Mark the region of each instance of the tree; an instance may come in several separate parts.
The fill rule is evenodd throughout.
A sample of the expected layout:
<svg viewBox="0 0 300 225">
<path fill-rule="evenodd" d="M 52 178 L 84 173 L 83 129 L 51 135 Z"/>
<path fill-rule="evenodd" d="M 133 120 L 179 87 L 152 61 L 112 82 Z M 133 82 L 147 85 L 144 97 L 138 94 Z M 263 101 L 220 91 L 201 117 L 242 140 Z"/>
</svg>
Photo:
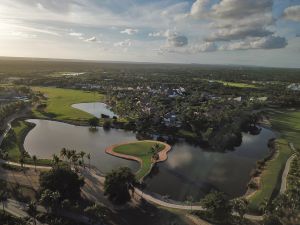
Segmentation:
<svg viewBox="0 0 300 225">
<path fill-rule="evenodd" d="M 99 126 L 99 119 L 96 117 L 92 117 L 94 118 L 90 118 L 88 121 L 88 122 L 90 126 L 90 127 L 95 128 L 98 126 Z"/>
<path fill-rule="evenodd" d="M 71 167 L 71 160 L 73 153 L 71 150 L 66 150 L 66 156 L 69 162 L 69 166 Z"/>
<path fill-rule="evenodd" d="M 232 208 L 229 202 L 224 193 L 215 191 L 212 191 L 203 198 L 201 202 L 202 206 L 211 214 L 211 216 L 217 219 L 224 220 L 222 219 L 228 218 L 231 213 Z"/>
<path fill-rule="evenodd" d="M 58 207 L 60 197 L 61 197 L 59 192 L 57 191 L 52 191 L 48 189 L 47 189 L 43 191 L 40 198 L 40 202 L 47 210 L 51 210 L 52 211 Z"/>
<path fill-rule="evenodd" d="M 5 181 L 0 181 L 0 200 L 2 203 L 2 208 L 4 213 L 5 213 L 4 206 L 5 206 L 5 202 L 6 202 L 8 198 L 7 193 L 7 185 Z"/>
<path fill-rule="evenodd" d="M 105 208 L 102 206 L 98 204 L 94 204 L 93 206 L 88 206 L 88 207 L 84 209 L 84 213 L 88 216 L 92 224 L 94 224 L 98 222 L 98 221 L 102 221 L 103 222 L 105 215 Z"/>
<path fill-rule="evenodd" d="M 58 156 L 55 154 L 53 154 L 52 159 L 53 157 L 52 161 L 53 163 L 53 167 L 58 167 L 59 161 L 60 161 Z"/>
<path fill-rule="evenodd" d="M 135 176 L 128 167 L 121 167 L 120 169 L 114 170 L 106 175 L 106 177 L 104 185 L 105 195 L 108 195 L 110 200 L 120 204 L 125 203 L 130 200 L 131 196 L 130 195 L 129 190 L 133 188 L 133 186 L 136 182 Z"/>
<path fill-rule="evenodd" d="M 232 201 L 233 210 L 237 213 L 238 213 L 239 216 L 241 221 L 244 219 L 244 215 L 245 215 L 248 209 L 249 202 L 246 199 L 242 198 L 237 198 Z"/>
<path fill-rule="evenodd" d="M 69 168 L 57 167 L 59 168 L 53 168 L 52 170 L 40 173 L 40 178 L 39 178 L 41 190 L 45 190 L 49 189 L 51 191 L 56 191 L 60 193 L 61 199 L 65 199 L 76 200 L 80 198 L 80 189 L 84 184 L 84 180 Z"/>
<path fill-rule="evenodd" d="M 111 121 L 108 119 L 106 119 L 103 124 L 103 128 L 106 130 L 110 129 L 111 127 Z"/>
<path fill-rule="evenodd" d="M 79 154 L 81 158 L 82 164 L 84 167 L 84 156 L 87 154 L 85 152 L 81 151 Z"/>
<path fill-rule="evenodd" d="M 87 154 L 86 155 L 87 160 L 88 158 L 89 164 L 89 168 L 90 170 L 90 166 L 91 154 L 89 153 Z"/>
<path fill-rule="evenodd" d="M 21 154 L 19 159 L 19 163 L 21 164 L 22 171 L 24 168 L 24 164 L 25 160 L 23 154 Z"/>
<path fill-rule="evenodd" d="M 34 155 L 32 157 L 33 163 L 34 161 L 35 171 L 36 171 L 37 157 L 38 156 Z"/>
<path fill-rule="evenodd" d="M 34 225 L 36 225 L 37 208 L 37 203 L 35 201 L 31 201 L 28 207 L 28 208 L 27 212 L 33 217 L 34 221 Z"/>
<path fill-rule="evenodd" d="M 62 148 L 60 152 L 60 157 L 62 157 L 63 161 L 67 155 L 67 149 L 66 148 Z"/>
</svg>

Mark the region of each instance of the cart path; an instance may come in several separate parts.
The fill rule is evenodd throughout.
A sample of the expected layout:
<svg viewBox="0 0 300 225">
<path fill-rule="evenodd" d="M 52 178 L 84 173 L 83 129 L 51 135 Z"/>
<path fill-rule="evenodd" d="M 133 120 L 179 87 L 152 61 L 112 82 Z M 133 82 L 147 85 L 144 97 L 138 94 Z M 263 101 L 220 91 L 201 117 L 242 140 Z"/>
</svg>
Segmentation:
<svg viewBox="0 0 300 225">
<path fill-rule="evenodd" d="M 287 179 L 290 169 L 291 164 L 295 157 L 296 157 L 296 153 L 295 153 L 291 156 L 290 156 L 286 163 L 285 168 L 283 172 L 281 181 L 280 194 L 283 194 L 287 189 Z M 293 143 L 289 143 L 289 148 L 290 146 L 291 150 L 296 151 L 295 147 L 294 147 Z"/>
</svg>

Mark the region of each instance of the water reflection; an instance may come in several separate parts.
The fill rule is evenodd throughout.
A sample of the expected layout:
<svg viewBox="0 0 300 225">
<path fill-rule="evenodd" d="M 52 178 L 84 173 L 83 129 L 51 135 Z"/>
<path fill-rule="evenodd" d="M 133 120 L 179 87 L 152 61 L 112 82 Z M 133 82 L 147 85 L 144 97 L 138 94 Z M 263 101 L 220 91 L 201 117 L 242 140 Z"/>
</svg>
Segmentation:
<svg viewBox="0 0 300 225">
<path fill-rule="evenodd" d="M 211 152 L 189 144 L 185 142 L 177 143 L 173 146 L 167 161 L 156 165 L 150 176 L 145 180 L 146 186 L 146 190 L 164 195 L 170 196 L 171 199 L 184 201 L 188 196 L 192 195 L 195 199 L 199 199 L 211 190 L 214 189 L 220 190 L 232 196 L 237 196 L 241 195 L 245 192 L 247 184 L 250 178 L 249 174 L 255 166 L 257 160 L 264 158 L 268 154 L 267 141 L 274 136 L 273 132 L 263 129 L 259 135 L 243 134 L 243 144 L 234 151 L 223 152 Z M 105 147 L 117 143 L 136 140 L 135 134 L 131 132 L 127 132 L 123 130 L 112 129 L 109 131 L 105 131 L 100 127 L 97 132 L 90 132 L 88 127 L 76 126 L 58 122 L 43 120 L 27 120 L 36 124 L 36 127 L 27 135 L 24 145 L 25 149 L 32 155 L 36 155 L 40 158 L 49 158 L 55 153 L 59 153 L 60 149 L 63 147 L 90 152 L 92 156 L 91 163 L 104 172 L 108 172 L 115 168 L 122 166 L 128 166 L 136 172 L 140 166 L 135 162 L 120 159 L 104 153 Z"/>
<path fill-rule="evenodd" d="M 105 103 L 97 102 L 93 103 L 83 103 L 73 104 L 72 107 L 86 112 L 91 114 L 95 116 L 96 117 L 100 118 L 101 116 L 101 114 L 103 114 L 112 118 L 115 116 L 118 116 L 113 112 L 111 111 Z"/>
</svg>

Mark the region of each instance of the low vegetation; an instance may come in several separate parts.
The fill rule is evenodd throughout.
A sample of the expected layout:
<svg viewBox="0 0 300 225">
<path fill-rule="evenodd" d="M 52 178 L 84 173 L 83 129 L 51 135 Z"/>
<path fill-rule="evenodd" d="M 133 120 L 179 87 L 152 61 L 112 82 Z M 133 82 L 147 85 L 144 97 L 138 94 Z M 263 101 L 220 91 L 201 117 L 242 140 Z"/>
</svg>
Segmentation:
<svg viewBox="0 0 300 225">
<path fill-rule="evenodd" d="M 153 157 L 157 157 L 157 153 L 163 149 L 164 149 L 164 145 L 163 144 L 147 141 L 138 141 L 140 142 L 136 142 L 122 145 L 118 146 L 113 149 L 114 152 L 123 154 L 136 157 L 142 160 L 141 167 L 137 173 L 135 177 L 139 180 L 141 179 L 148 174 L 151 170 L 153 161 Z"/>
</svg>

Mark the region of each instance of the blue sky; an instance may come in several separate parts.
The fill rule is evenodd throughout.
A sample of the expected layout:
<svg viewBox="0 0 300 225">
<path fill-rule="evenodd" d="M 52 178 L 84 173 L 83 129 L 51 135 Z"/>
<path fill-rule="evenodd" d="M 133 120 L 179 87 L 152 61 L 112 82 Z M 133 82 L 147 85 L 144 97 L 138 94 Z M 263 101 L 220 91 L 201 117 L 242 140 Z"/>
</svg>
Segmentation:
<svg viewBox="0 0 300 225">
<path fill-rule="evenodd" d="M 189 0 L 185 1 L 173 0 L 73 0 L 0 0 L 0 55 L 5 56 L 62 58 L 102 60 L 183 63 L 218 64 L 231 64 L 254 65 L 284 67 L 300 67 L 300 0 Z"/>
</svg>

